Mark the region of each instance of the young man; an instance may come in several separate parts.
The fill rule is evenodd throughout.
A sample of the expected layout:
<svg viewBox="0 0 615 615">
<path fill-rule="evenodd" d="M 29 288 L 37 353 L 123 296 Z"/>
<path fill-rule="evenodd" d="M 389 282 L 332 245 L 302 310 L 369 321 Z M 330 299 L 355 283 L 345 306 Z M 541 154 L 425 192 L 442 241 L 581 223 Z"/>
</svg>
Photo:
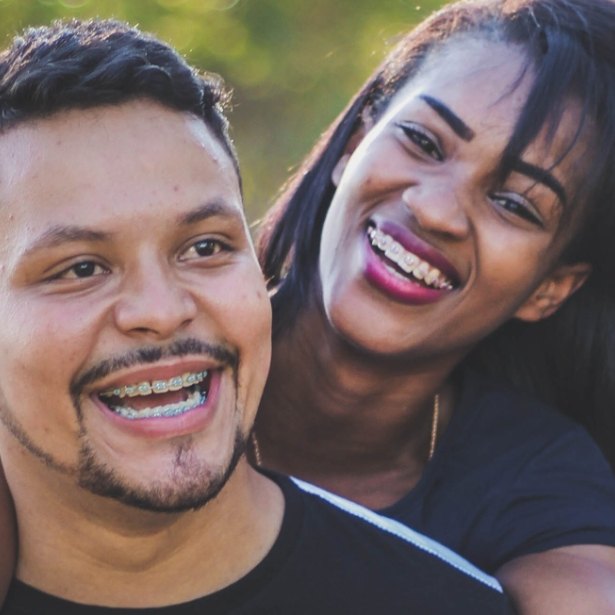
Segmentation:
<svg viewBox="0 0 615 615">
<path fill-rule="evenodd" d="M 0 59 L 0 357 L 0 448 L 19 523 L 18 580 L 13 583 L 3 613 L 121 613 L 156 608 L 156 613 L 506 613 L 509 607 L 497 583 L 437 545 L 403 527 L 307 485 L 259 473 L 247 464 L 244 450 L 267 373 L 270 350 L 270 307 L 244 220 L 237 165 L 222 111 L 220 84 L 196 74 L 169 47 L 117 22 L 70 23 L 27 31 Z"/>
</svg>

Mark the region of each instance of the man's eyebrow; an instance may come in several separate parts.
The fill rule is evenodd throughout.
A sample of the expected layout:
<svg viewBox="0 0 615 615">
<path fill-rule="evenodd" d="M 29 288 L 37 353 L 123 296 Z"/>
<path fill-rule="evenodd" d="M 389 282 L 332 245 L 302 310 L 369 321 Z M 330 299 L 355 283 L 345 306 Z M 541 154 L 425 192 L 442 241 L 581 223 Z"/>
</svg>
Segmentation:
<svg viewBox="0 0 615 615">
<path fill-rule="evenodd" d="M 30 245 L 25 252 L 25 256 L 43 249 L 47 249 L 55 247 L 65 243 L 82 241 L 93 242 L 101 242 L 106 240 L 110 237 L 109 233 L 94 230 L 76 225 L 56 225 L 47 230 Z"/>
<path fill-rule="evenodd" d="M 459 137 L 466 141 L 471 141 L 475 136 L 475 132 L 457 115 L 448 107 L 443 102 L 428 95 L 420 95 L 420 98 L 432 108 L 450 127 Z"/>
<path fill-rule="evenodd" d="M 551 189 L 559 199 L 562 204 L 565 205 L 567 201 L 567 197 L 566 192 L 563 186 L 551 173 L 544 169 L 521 160 L 516 160 L 512 166 L 512 170 L 527 176 L 544 185 Z"/>
<path fill-rule="evenodd" d="M 43 249 L 49 249 L 66 243 L 83 241 L 84 242 L 102 242 L 111 238 L 111 233 L 96 230 L 76 225 L 56 225 L 47 230 L 26 249 L 25 256 Z M 242 220 L 241 213 L 234 207 L 227 205 L 221 201 L 212 201 L 212 202 L 204 204 L 181 216 L 179 220 L 179 225 L 190 225 L 215 216 L 219 216 L 235 218 Z"/>
<path fill-rule="evenodd" d="M 209 218 L 217 216 L 236 219 L 243 222 L 242 212 L 235 207 L 228 204 L 221 200 L 214 200 L 199 206 L 187 213 L 179 217 L 179 225 L 191 225 L 200 222 Z"/>
</svg>

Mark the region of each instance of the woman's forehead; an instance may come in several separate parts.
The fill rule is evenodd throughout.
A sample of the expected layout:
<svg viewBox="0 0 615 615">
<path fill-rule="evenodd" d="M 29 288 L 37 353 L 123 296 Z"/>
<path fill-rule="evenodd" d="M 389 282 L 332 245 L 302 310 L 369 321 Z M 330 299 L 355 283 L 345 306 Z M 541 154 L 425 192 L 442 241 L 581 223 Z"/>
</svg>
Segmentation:
<svg viewBox="0 0 615 615">
<path fill-rule="evenodd" d="M 505 135 L 503 149 L 513 137 L 526 136 L 515 134 L 520 116 L 525 112 L 529 94 L 535 84 L 536 72 L 526 50 L 522 46 L 478 34 L 457 36 L 437 47 L 428 55 L 419 71 L 408 80 L 393 97 L 378 123 L 384 123 L 403 113 L 406 108 L 427 99 L 454 115 L 475 135 L 483 133 Z M 595 133 L 588 118 L 584 117 L 581 102 L 569 96 L 552 106 L 522 150 L 537 149 L 542 159 L 554 167 L 562 161 L 582 157 L 572 166 L 579 167 L 586 158 L 587 147 Z"/>
<path fill-rule="evenodd" d="M 436 50 L 417 74 L 410 78 L 393 97 L 377 123 L 383 125 L 402 119 L 406 120 L 423 107 L 428 106 L 445 120 L 457 133 L 481 136 L 486 133 L 497 134 L 499 139 L 507 141 L 525 104 L 531 85 L 531 75 L 526 69 L 526 59 L 517 46 L 487 40 L 463 38 L 452 42 Z"/>
<path fill-rule="evenodd" d="M 411 93 L 418 89 L 427 88 L 436 89 L 449 97 L 462 99 L 478 96 L 484 99 L 488 97 L 495 103 L 502 98 L 515 94 L 525 99 L 531 82 L 532 73 L 527 55 L 519 45 L 502 42 L 479 36 L 472 37 L 468 35 L 456 37 L 441 45 L 436 46 L 427 56 L 418 71 L 408 80 L 392 98 L 389 107 L 397 104 Z"/>
</svg>

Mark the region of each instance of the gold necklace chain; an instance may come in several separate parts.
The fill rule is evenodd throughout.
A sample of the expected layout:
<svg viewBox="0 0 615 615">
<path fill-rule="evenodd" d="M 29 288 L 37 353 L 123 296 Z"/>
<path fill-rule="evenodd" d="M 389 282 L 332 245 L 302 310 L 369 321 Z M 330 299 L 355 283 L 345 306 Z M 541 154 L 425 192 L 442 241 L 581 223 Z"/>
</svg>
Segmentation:
<svg viewBox="0 0 615 615">
<path fill-rule="evenodd" d="M 254 456 L 255 463 L 257 468 L 262 466 L 262 461 L 259 444 L 256 436 L 255 431 L 252 431 L 251 438 L 252 447 Z"/>
<path fill-rule="evenodd" d="M 435 450 L 437 441 L 439 418 L 440 405 L 439 402 L 439 394 L 435 394 L 433 403 L 430 445 L 428 456 L 428 461 L 432 460 Z"/>
<path fill-rule="evenodd" d="M 440 406 L 439 399 L 439 393 L 434 396 L 432 415 L 430 442 L 429 452 L 427 460 L 430 461 L 434 454 L 437 442 Z M 251 441 L 255 462 L 257 467 L 262 467 L 262 459 L 258 440 L 255 431 L 252 431 L 251 437 Z"/>
</svg>

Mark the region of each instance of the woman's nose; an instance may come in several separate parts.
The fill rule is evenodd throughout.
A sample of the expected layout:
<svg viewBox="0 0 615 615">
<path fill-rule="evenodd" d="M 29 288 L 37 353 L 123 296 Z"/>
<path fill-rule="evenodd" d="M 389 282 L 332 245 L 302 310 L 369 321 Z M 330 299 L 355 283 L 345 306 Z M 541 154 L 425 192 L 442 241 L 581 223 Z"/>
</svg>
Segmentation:
<svg viewBox="0 0 615 615">
<path fill-rule="evenodd" d="M 447 236 L 454 239 L 464 239 L 470 231 L 470 223 L 465 206 L 452 186 L 447 182 L 440 184 L 435 183 L 429 184 L 417 184 L 406 188 L 402 194 L 402 199 L 422 229 L 431 233 Z"/>
</svg>

